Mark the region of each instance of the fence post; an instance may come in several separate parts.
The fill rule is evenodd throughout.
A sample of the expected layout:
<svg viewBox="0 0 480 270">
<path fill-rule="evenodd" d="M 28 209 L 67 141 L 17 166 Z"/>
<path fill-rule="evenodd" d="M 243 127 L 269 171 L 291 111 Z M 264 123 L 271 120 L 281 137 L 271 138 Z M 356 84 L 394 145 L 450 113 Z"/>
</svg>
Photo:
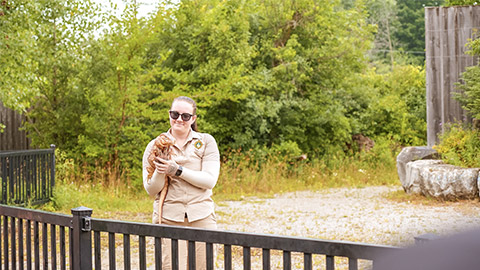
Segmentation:
<svg viewBox="0 0 480 270">
<path fill-rule="evenodd" d="M 76 208 L 71 209 L 72 215 L 73 242 L 72 267 L 73 270 L 92 270 L 92 251 L 91 228 L 91 220 L 90 220 L 93 210 L 86 207 L 81 206 Z"/>
<path fill-rule="evenodd" d="M 53 150 L 51 164 L 51 179 L 50 196 L 53 196 L 53 188 L 55 185 L 55 153 L 56 145 L 51 143 L 50 148 Z"/>
</svg>

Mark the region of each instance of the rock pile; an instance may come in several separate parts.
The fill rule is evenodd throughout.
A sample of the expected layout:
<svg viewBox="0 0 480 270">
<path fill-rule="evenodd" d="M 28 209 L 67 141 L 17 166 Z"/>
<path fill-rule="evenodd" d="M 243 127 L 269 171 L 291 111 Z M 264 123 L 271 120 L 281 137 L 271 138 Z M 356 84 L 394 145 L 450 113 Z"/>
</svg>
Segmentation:
<svg viewBox="0 0 480 270">
<path fill-rule="evenodd" d="M 445 164 L 440 160 L 432 159 L 436 157 L 436 151 L 429 147 L 405 147 L 397 157 L 397 169 L 402 186 L 407 193 L 416 193 L 446 200 L 465 199 L 473 199 L 479 197 L 480 168 L 466 168 Z"/>
</svg>

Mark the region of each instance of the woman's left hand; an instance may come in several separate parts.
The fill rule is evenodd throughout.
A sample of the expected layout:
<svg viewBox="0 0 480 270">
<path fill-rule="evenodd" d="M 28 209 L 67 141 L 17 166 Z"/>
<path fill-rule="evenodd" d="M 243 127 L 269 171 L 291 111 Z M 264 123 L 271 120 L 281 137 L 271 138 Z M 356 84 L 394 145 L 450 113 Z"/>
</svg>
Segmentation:
<svg viewBox="0 0 480 270">
<path fill-rule="evenodd" d="M 155 162 L 157 170 L 160 173 L 165 174 L 169 176 L 174 176 L 177 171 L 179 167 L 179 166 L 176 162 L 172 160 L 168 160 L 158 157 L 157 157 Z"/>
</svg>

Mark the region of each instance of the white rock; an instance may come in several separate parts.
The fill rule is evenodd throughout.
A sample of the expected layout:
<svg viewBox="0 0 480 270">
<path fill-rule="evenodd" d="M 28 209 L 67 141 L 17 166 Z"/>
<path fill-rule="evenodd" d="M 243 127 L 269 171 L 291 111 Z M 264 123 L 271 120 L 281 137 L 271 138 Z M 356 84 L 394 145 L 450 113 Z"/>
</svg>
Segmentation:
<svg viewBox="0 0 480 270">
<path fill-rule="evenodd" d="M 464 199 L 471 199 L 479 197 L 478 184 L 479 186 L 479 174 L 480 168 L 466 168 L 445 164 L 439 160 L 418 160 L 416 161 L 408 162 L 406 166 L 406 178 L 402 186 L 407 193 L 417 193 L 447 200 Z"/>
</svg>

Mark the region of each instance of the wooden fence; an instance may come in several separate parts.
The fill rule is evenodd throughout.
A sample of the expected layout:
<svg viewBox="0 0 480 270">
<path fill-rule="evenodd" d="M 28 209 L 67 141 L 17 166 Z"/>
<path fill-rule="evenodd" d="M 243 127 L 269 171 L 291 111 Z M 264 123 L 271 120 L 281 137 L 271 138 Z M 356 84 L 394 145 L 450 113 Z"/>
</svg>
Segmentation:
<svg viewBox="0 0 480 270">
<path fill-rule="evenodd" d="M 14 111 L 4 106 L 0 100 L 0 123 L 7 125 L 3 133 L 0 133 L 0 150 L 25 150 L 30 148 L 30 141 L 27 137 L 26 132 L 19 129 L 22 125 L 22 121 L 24 121 L 25 117 Z"/>
<path fill-rule="evenodd" d="M 466 67 L 478 64 L 478 58 L 464 54 L 468 50 L 465 46 L 469 39 L 474 39 L 480 37 L 480 6 L 458 6 L 456 7 L 425 7 L 426 50 L 426 74 L 427 118 L 427 136 L 428 146 L 432 146 L 437 142 L 439 133 L 443 132 L 445 124 L 459 121 L 462 122 L 469 122 L 471 121 L 458 102 L 452 98 L 452 93 L 458 91 L 455 86 Z"/>
<path fill-rule="evenodd" d="M 3 269 L 72 269 L 76 270 L 107 269 L 162 269 L 161 253 L 161 239 L 172 239 L 172 269 L 178 269 L 179 251 L 179 241 L 184 240 L 188 242 L 189 270 L 195 269 L 195 243 L 206 243 L 206 252 L 196 256 L 206 256 L 206 269 L 273 269 L 273 257 L 280 259 L 284 269 L 299 269 L 299 266 L 293 265 L 293 258 L 302 260 L 301 270 L 322 269 L 333 270 L 341 257 L 346 258 L 349 270 L 358 269 L 360 260 L 374 261 L 388 254 L 403 249 L 391 246 L 284 236 L 235 232 L 120 221 L 91 218 L 92 209 L 81 207 L 72 209 L 72 216 L 22 208 L 0 205 L 0 244 L 3 243 L 0 255 Z M 322 257 L 321 268 L 317 265 L 316 256 Z M 261 263 L 254 265 L 252 259 L 261 257 Z M 215 249 L 220 261 L 215 264 Z M 118 247 L 122 252 L 115 252 Z"/>
</svg>

